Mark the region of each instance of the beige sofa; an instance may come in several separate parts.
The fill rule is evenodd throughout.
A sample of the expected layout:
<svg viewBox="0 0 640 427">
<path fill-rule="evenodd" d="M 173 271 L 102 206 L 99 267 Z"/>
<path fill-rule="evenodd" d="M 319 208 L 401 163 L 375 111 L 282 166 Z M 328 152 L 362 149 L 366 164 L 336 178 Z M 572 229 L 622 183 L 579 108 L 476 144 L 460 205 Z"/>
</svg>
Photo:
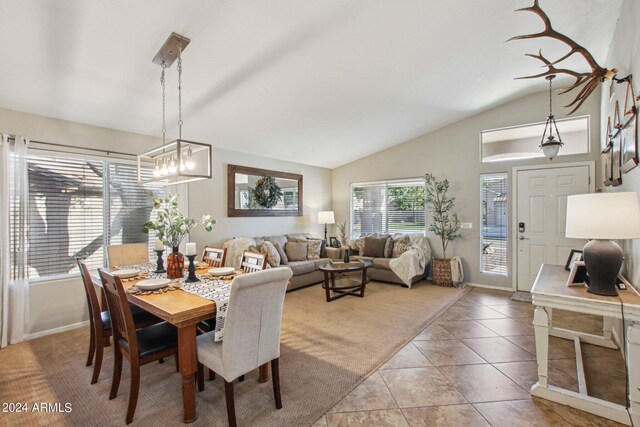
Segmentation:
<svg viewBox="0 0 640 427">
<path fill-rule="evenodd" d="M 292 290 L 324 281 L 324 273 L 318 270 L 319 265 L 330 262 L 331 259 L 341 259 L 341 251 L 337 248 L 326 247 L 323 245 L 320 255 L 320 259 L 299 261 L 290 261 L 286 264 L 280 266 L 291 268 L 293 275 L 289 284 L 288 290 Z M 295 242 L 301 240 L 314 239 L 309 233 L 300 233 L 294 234 L 253 237 L 257 248 L 266 240 L 277 244 L 284 249 L 286 242 Z"/>
<path fill-rule="evenodd" d="M 372 280 L 394 283 L 399 284 L 406 288 L 410 287 L 403 282 L 390 268 L 389 265 L 390 258 L 377 258 L 354 255 L 350 258 L 353 259 L 368 260 L 373 262 L 373 266 L 367 270 L 367 276 Z M 425 271 L 421 274 L 414 276 L 411 280 L 412 284 L 425 278 L 427 274 L 428 268 L 425 268 Z"/>
<path fill-rule="evenodd" d="M 372 280 L 396 283 L 408 288 L 415 282 L 426 278 L 431 257 L 431 249 L 428 241 L 422 233 L 415 233 L 403 234 L 397 233 L 393 235 L 383 234 L 364 235 L 357 239 L 352 241 L 352 246 L 349 250 L 351 259 L 369 260 L 374 264 L 367 270 L 367 274 Z M 374 239 L 373 246 L 369 253 L 387 254 L 387 257 L 375 256 L 362 256 L 358 253 L 367 255 L 366 240 L 369 236 Z M 409 241 L 402 243 L 406 248 L 393 258 L 388 257 L 392 253 L 396 252 L 396 246 L 402 238 Z M 380 245 L 380 237 L 384 245 L 384 251 Z M 394 243 L 388 245 L 392 239 Z"/>
</svg>

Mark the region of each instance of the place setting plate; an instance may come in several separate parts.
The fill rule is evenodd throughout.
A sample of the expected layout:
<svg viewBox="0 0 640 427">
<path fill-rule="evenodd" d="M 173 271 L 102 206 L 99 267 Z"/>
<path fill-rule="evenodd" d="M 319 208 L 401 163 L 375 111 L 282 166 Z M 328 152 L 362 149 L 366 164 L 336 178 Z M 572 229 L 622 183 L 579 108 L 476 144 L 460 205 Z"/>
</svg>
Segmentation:
<svg viewBox="0 0 640 427">
<path fill-rule="evenodd" d="M 120 270 L 114 271 L 111 274 L 122 279 L 123 279 L 133 278 L 139 276 L 141 272 L 141 270 L 137 269 L 124 269 Z"/>
<path fill-rule="evenodd" d="M 136 283 L 135 285 L 138 289 L 146 291 L 149 290 L 154 290 L 163 288 L 167 286 L 171 283 L 171 279 L 162 278 L 158 279 L 147 279 Z"/>
<path fill-rule="evenodd" d="M 236 270 L 232 267 L 216 267 L 218 268 L 213 268 L 208 270 L 208 274 L 212 276 L 225 276 L 233 274 Z"/>
</svg>

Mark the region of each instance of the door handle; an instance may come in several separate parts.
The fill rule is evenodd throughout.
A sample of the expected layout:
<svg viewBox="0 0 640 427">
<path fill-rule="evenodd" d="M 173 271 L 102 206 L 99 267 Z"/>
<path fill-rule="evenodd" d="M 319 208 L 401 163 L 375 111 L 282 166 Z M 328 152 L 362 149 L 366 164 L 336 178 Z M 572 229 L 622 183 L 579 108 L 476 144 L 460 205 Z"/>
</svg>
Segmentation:
<svg viewBox="0 0 640 427">
<path fill-rule="evenodd" d="M 519 238 L 519 240 L 527 240 L 530 239 L 522 235 L 520 235 Z"/>
</svg>

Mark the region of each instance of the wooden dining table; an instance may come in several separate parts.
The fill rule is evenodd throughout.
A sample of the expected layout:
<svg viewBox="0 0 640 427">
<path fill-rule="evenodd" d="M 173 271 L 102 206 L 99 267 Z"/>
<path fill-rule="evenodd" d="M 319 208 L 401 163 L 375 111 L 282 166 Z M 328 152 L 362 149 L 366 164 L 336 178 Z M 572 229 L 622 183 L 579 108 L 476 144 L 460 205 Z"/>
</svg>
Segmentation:
<svg viewBox="0 0 640 427">
<path fill-rule="evenodd" d="M 176 326 L 178 333 L 179 370 L 182 378 L 182 386 L 184 413 L 184 423 L 192 423 L 197 419 L 196 408 L 196 378 L 197 368 L 196 327 L 197 323 L 215 316 L 216 312 L 215 302 L 187 292 L 182 290 L 175 290 L 157 294 L 141 295 L 127 293 L 128 301 L 133 304 Z M 269 380 L 268 363 L 259 368 L 259 382 L 265 382 Z M 122 283 L 126 289 L 138 281 L 133 280 Z M 207 273 L 207 269 L 198 269 L 195 274 L 200 275 Z M 101 281 L 94 276 L 94 282 L 102 287 Z"/>
</svg>

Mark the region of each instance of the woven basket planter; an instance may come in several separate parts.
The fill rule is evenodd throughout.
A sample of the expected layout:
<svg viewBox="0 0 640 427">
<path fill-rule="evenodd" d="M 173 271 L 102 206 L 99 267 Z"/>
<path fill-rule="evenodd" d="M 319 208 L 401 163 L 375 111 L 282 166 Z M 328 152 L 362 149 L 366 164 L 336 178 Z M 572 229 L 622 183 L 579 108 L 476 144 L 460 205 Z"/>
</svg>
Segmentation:
<svg viewBox="0 0 640 427">
<path fill-rule="evenodd" d="M 451 275 L 451 260 L 446 258 L 444 259 L 440 259 L 432 258 L 432 282 L 437 285 L 442 286 L 448 287 L 452 287 L 453 283 Z"/>
</svg>

